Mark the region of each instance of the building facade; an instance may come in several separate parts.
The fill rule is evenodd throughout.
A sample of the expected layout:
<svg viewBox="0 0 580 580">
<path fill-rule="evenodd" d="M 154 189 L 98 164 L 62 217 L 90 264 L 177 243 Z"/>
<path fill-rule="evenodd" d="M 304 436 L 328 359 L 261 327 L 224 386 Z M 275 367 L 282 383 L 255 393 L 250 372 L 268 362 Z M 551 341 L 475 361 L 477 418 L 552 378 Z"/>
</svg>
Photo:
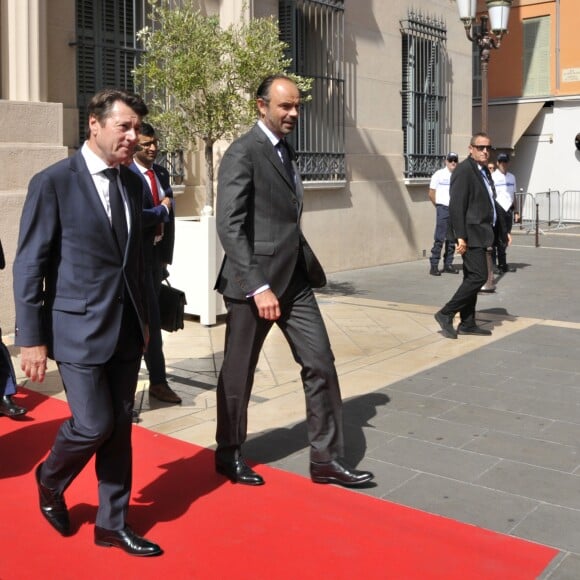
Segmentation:
<svg viewBox="0 0 580 580">
<path fill-rule="evenodd" d="M 199 7 L 208 14 L 219 14 L 224 26 L 239 19 L 243 9 L 248 18 L 276 16 L 298 73 L 315 77 L 312 102 L 305 107 L 302 124 L 294 137 L 306 186 L 303 223 L 306 234 L 329 272 L 425 258 L 431 245 L 434 222 L 433 209 L 427 195 L 429 177 L 450 149 L 466 154 L 471 129 L 472 85 L 472 51 L 457 16 L 456 4 L 449 0 L 242 0 L 199 0 Z M 0 150 L 8 176 L 0 186 L 0 231 L 10 265 L 14 255 L 19 217 L 28 182 L 34 172 L 76 150 L 82 143 L 87 98 L 101 87 L 115 85 L 134 89 L 130 73 L 140 53 L 136 33 L 147 21 L 147 0 L 0 0 Z M 186 155 L 184 191 L 177 199 L 178 216 L 199 215 L 204 199 L 203 157 L 195 150 Z M 10 269 L 1 274 L 0 319 L 7 329 L 13 322 Z"/>
<path fill-rule="evenodd" d="M 492 52 L 489 70 L 489 119 L 488 130 L 495 146 L 512 154 L 511 171 L 516 175 L 518 186 L 525 192 L 536 194 L 551 190 L 562 192 L 580 189 L 580 152 L 575 145 L 575 139 L 580 130 L 580 55 L 577 44 L 577 24 L 580 20 L 580 3 L 575 0 L 514 0 L 510 13 L 509 33 L 502 41 L 500 49 Z M 473 124 L 476 128 L 480 126 L 481 107 L 475 100 Z M 484 11 L 484 1 L 478 6 Z"/>
</svg>

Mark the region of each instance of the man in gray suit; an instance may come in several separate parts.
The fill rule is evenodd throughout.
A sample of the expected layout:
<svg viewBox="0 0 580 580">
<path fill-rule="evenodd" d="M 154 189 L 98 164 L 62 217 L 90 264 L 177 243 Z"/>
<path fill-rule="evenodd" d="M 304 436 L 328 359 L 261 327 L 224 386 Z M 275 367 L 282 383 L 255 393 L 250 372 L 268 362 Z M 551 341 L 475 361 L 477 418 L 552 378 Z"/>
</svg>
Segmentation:
<svg viewBox="0 0 580 580">
<path fill-rule="evenodd" d="M 245 463 L 240 450 L 247 433 L 247 409 L 260 352 L 266 336 L 274 323 L 278 325 L 290 345 L 295 359 L 300 365 L 306 399 L 308 436 L 310 444 L 310 474 L 314 482 L 355 486 L 367 483 L 374 476 L 369 472 L 352 469 L 343 459 L 342 403 L 334 360 L 325 326 L 312 290 L 327 283 L 323 270 L 301 231 L 300 220 L 303 203 L 303 189 L 294 155 L 284 137 L 295 128 L 300 108 L 300 93 L 295 83 L 288 77 L 277 75 L 264 79 L 257 91 L 258 122 L 253 128 L 230 146 L 221 163 L 218 178 L 217 209 L 217 230 L 226 254 L 215 287 L 223 295 L 227 308 L 227 324 L 223 363 L 217 386 L 217 447 L 215 459 L 216 470 L 234 482 L 250 485 L 261 485 L 265 480 Z"/>
<path fill-rule="evenodd" d="M 62 424 L 48 456 L 35 471 L 41 512 L 54 529 L 65 537 L 73 532 L 63 493 L 94 455 L 99 497 L 94 536 L 96 545 L 117 547 L 134 556 L 152 556 L 162 553 L 160 547 L 137 535 L 126 523 L 131 488 L 132 468 L 131 438 L 132 412 L 140 362 L 146 340 L 146 303 L 144 296 L 141 220 L 143 189 L 140 179 L 124 165 L 132 154 L 147 107 L 141 98 L 121 90 L 105 89 L 95 95 L 89 104 L 87 141 L 74 156 L 51 166 L 32 177 L 22 214 L 17 252 L 14 264 L 14 292 L 16 311 L 16 345 L 21 346 L 21 368 L 32 381 L 43 382 L 48 356 L 57 362 L 72 416 Z"/>
</svg>

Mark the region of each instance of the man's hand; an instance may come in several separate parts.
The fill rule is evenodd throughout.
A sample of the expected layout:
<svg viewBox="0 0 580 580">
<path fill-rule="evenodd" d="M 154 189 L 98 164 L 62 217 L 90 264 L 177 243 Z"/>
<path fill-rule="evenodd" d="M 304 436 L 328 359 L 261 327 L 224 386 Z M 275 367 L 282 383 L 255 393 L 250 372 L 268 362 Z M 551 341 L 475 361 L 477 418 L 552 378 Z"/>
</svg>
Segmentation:
<svg viewBox="0 0 580 580">
<path fill-rule="evenodd" d="M 268 289 L 253 296 L 258 311 L 258 315 L 262 318 L 273 321 L 278 319 L 281 315 L 279 303 L 275 294 L 269 289 Z"/>
<path fill-rule="evenodd" d="M 511 233 L 507 233 L 507 246 L 510 246 L 512 242 L 512 238 Z"/>
<path fill-rule="evenodd" d="M 456 248 L 456 252 L 461 255 L 464 255 L 467 249 L 467 244 L 465 240 L 459 237 L 457 243 Z"/>
<path fill-rule="evenodd" d="M 44 345 L 37 345 L 39 346 L 21 347 L 21 368 L 25 375 L 33 381 L 35 382 L 42 383 L 45 377 L 47 365 L 47 347 Z"/>
</svg>

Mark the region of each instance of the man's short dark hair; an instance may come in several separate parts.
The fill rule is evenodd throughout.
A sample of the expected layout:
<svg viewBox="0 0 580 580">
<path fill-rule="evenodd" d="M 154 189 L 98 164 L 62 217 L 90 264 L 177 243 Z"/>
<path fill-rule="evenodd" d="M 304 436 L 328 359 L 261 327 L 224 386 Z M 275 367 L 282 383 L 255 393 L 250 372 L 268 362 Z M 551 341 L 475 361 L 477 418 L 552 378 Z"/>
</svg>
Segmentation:
<svg viewBox="0 0 580 580">
<path fill-rule="evenodd" d="M 142 122 L 140 128 L 140 135 L 142 135 L 146 137 L 150 137 L 152 138 L 156 136 L 156 133 L 154 127 L 150 124 L 146 122 Z"/>
<path fill-rule="evenodd" d="M 92 98 L 87 107 L 87 115 L 89 119 L 93 115 L 101 126 L 110 115 L 115 102 L 120 101 L 126 105 L 142 118 L 148 114 L 148 110 L 147 106 L 140 96 L 121 89 L 111 88 L 106 88 L 96 93 Z M 87 126 L 87 140 L 90 136 L 90 128 Z"/>
<path fill-rule="evenodd" d="M 473 146 L 475 145 L 475 141 L 479 138 L 485 138 L 491 140 L 490 136 L 485 132 L 478 132 L 473 135 L 470 141 L 470 145 Z"/>
<path fill-rule="evenodd" d="M 295 84 L 294 80 L 288 76 L 284 74 L 275 74 L 267 77 L 261 82 L 256 92 L 256 97 L 265 101 L 269 101 L 270 97 L 270 90 L 272 85 L 274 81 L 283 79 L 291 82 Z"/>
</svg>

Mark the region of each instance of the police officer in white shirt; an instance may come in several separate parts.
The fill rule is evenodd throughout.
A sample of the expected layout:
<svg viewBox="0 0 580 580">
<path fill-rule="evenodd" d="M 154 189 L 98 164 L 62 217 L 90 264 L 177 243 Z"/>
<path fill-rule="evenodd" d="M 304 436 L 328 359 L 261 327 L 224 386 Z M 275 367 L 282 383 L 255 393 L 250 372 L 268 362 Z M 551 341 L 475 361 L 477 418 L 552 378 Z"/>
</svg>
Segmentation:
<svg viewBox="0 0 580 580">
<path fill-rule="evenodd" d="M 451 174 L 457 166 L 458 161 L 458 157 L 457 153 L 451 152 L 446 157 L 446 166 L 434 173 L 431 179 L 429 189 L 429 197 L 431 201 L 436 208 L 436 225 L 434 235 L 434 244 L 431 251 L 430 264 L 430 274 L 434 276 L 440 276 L 441 272 L 438 267 L 444 245 L 445 247 L 443 262 L 443 272 L 456 274 L 459 272 L 453 268 L 452 264 L 455 251 L 455 242 L 446 239 L 447 230 L 449 218 L 449 194 Z"/>
<path fill-rule="evenodd" d="M 497 157 L 497 168 L 492 175 L 497 196 L 496 200 L 499 207 L 499 211 L 505 211 L 504 219 L 506 226 L 507 232 L 511 233 L 513 222 L 513 216 L 516 187 L 516 180 L 514 175 L 508 171 L 508 167 L 510 160 L 509 154 L 505 153 L 500 153 Z M 507 263 L 506 254 L 506 246 L 501 243 L 495 243 L 493 251 L 493 261 L 496 268 L 496 273 L 515 272 L 515 268 L 510 267 Z"/>
</svg>

